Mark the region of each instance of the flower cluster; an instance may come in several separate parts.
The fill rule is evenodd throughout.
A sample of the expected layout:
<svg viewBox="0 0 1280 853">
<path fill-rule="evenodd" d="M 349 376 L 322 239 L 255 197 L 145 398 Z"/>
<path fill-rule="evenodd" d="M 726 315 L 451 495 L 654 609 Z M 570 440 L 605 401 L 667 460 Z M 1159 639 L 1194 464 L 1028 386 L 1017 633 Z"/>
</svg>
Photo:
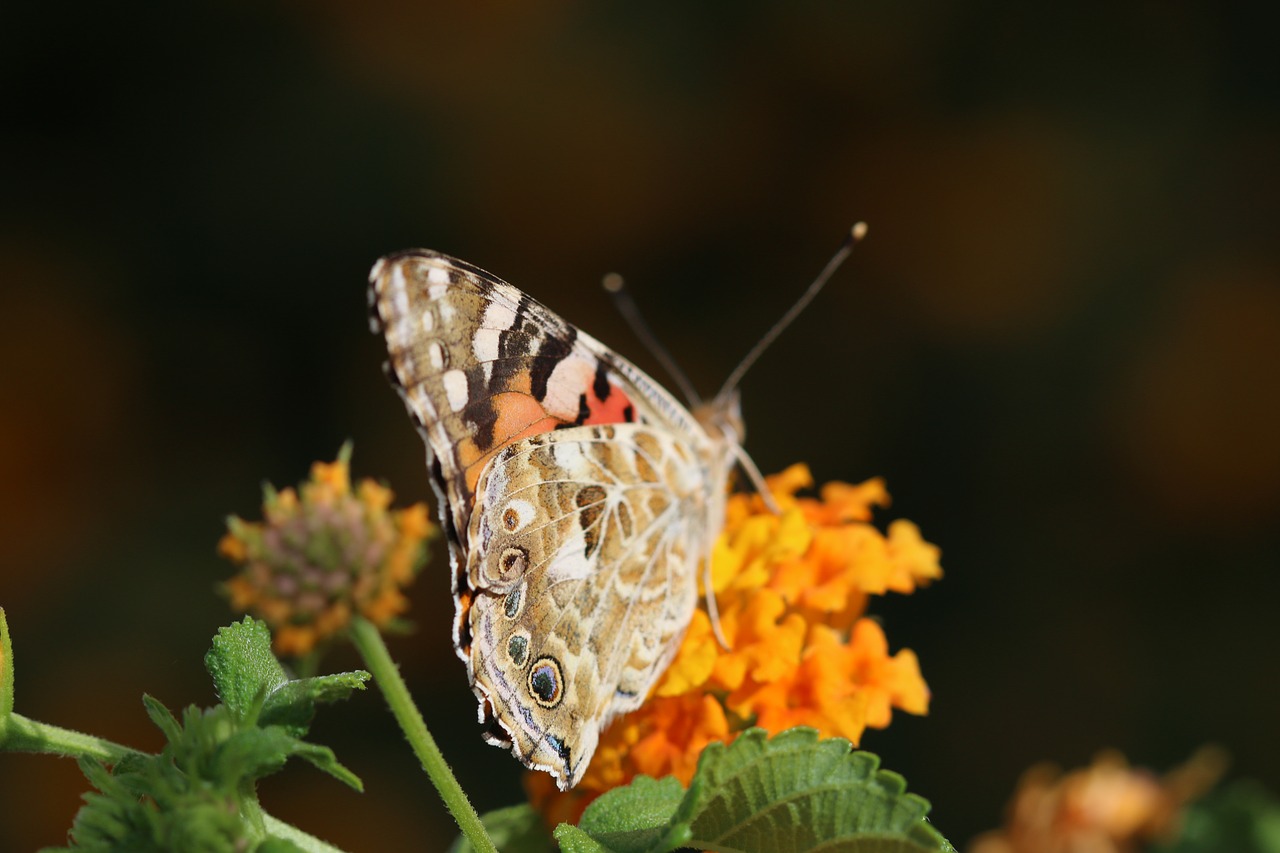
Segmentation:
<svg viewBox="0 0 1280 853">
<path fill-rule="evenodd" d="M 771 511 L 759 495 L 733 495 L 728 502 L 725 527 L 712 556 L 712 577 L 720 628 L 728 648 L 721 647 L 705 604 L 697 610 L 675 659 L 641 708 L 615 721 L 604 734 L 583 780 L 570 792 L 559 794 L 545 773 L 525 776 L 530 797 L 552 823 L 574 819 L 594 797 L 639 775 L 674 776 L 688 785 L 703 747 L 713 741 L 731 742 L 739 732 L 756 725 L 775 733 L 801 724 L 858 743 L 865 727 L 886 728 L 894 707 L 914 714 L 926 714 L 930 695 L 913 652 L 904 649 L 891 657 L 882 627 L 865 615 L 869 596 L 891 592 L 907 593 L 941 576 L 938 548 L 925 542 L 912 522 L 894 521 L 884 534 L 870 523 L 873 506 L 886 506 L 890 498 L 879 478 L 859 485 L 832 483 L 821 488 L 820 499 L 796 496 L 813 482 L 807 468 L 799 464 L 768 480 L 780 513 Z"/>
<path fill-rule="evenodd" d="M 1093 853 L 1132 853 L 1145 848 L 1149 842 L 1168 837 L 1177 831 L 1179 814 L 1183 807 L 1212 787 L 1225 769 L 1225 757 L 1215 749 L 1202 749 L 1185 764 L 1162 777 L 1145 770 L 1130 767 L 1122 755 L 1111 751 L 1098 756 L 1090 767 L 1064 774 L 1050 764 L 1033 767 L 1023 776 L 1010 803 L 1005 828 L 979 837 L 970 848 L 972 853 L 1068 853 L 1087 850 Z"/>
<path fill-rule="evenodd" d="M 218 552 L 243 568 L 225 585 L 233 608 L 261 617 L 271 628 L 277 653 L 301 656 L 346 627 L 355 612 L 386 628 L 409 604 L 401 591 L 425 561 L 425 540 L 435 531 L 423 503 L 391 511 L 392 491 L 366 478 L 353 491 L 349 473 L 350 445 L 346 445 L 334 463 L 314 463 L 309 482 L 278 492 L 269 485 L 264 487 L 263 522 L 248 522 L 233 516 L 228 519 L 228 533 L 220 540 Z"/>
</svg>

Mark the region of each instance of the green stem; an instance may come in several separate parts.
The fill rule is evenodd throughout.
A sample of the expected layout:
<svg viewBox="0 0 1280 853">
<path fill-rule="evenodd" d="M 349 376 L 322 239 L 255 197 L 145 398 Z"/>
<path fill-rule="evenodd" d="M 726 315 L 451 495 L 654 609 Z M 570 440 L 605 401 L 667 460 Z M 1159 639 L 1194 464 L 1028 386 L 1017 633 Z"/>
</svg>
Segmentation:
<svg viewBox="0 0 1280 853">
<path fill-rule="evenodd" d="M 107 764 L 115 764 L 128 754 L 143 754 L 128 747 L 94 736 L 33 720 L 13 712 L 0 723 L 0 749 L 7 751 L 43 753 L 77 758 L 88 757 L 97 759 Z"/>
<path fill-rule="evenodd" d="M 263 811 L 262 816 L 264 827 L 269 836 L 291 841 L 307 853 L 344 853 L 341 849 L 333 846 L 297 828 L 274 817 Z"/>
<path fill-rule="evenodd" d="M 495 847 L 428 730 L 375 625 L 358 616 L 353 622 L 351 632 L 353 640 L 364 661 L 383 693 L 392 712 L 422 765 L 464 834 L 477 852 L 496 853 Z"/>
<path fill-rule="evenodd" d="M 264 818 L 264 813 L 252 782 L 242 782 L 240 797 L 240 815 L 254 835 L 255 839 L 260 840 L 267 835 Z"/>
</svg>

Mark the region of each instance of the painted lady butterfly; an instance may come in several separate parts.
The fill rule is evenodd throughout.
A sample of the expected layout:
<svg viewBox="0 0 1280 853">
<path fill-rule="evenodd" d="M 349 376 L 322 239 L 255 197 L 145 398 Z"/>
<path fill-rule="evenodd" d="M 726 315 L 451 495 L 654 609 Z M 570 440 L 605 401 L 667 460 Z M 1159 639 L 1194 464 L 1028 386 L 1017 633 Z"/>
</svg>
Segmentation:
<svg viewBox="0 0 1280 853">
<path fill-rule="evenodd" d="M 580 781 L 608 721 L 639 706 L 675 654 L 697 603 L 697 580 L 722 526 L 728 479 L 742 452 L 743 429 L 734 381 L 714 401 L 691 412 L 640 369 L 510 285 L 465 262 L 429 250 L 413 250 L 381 258 L 370 274 L 371 325 L 384 333 L 389 355 L 388 372 L 427 443 L 427 459 L 450 549 L 456 612 L 453 638 L 477 698 L 486 741 L 506 747 L 528 767 L 548 771 L 565 791 Z"/>
</svg>

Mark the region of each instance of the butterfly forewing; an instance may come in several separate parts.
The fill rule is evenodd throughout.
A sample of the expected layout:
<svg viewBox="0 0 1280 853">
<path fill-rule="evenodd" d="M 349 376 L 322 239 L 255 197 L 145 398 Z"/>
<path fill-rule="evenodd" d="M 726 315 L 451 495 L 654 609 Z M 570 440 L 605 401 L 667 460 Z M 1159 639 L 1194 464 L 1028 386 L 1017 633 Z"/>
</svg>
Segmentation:
<svg viewBox="0 0 1280 853">
<path fill-rule="evenodd" d="M 691 415 L 641 371 L 516 288 L 464 262 L 424 249 L 386 257 L 372 269 L 370 296 L 375 326 L 385 334 L 392 377 L 437 459 L 456 531 L 465 532 L 479 475 L 495 451 L 516 439 L 566 425 L 631 422 L 670 424 L 678 430 L 698 430 Z"/>
</svg>

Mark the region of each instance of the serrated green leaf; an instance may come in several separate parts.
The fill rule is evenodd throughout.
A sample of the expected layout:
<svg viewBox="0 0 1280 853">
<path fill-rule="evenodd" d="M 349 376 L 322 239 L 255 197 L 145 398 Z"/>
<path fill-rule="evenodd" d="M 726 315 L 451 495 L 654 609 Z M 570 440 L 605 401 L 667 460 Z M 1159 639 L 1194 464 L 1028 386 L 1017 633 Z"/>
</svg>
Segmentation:
<svg viewBox="0 0 1280 853">
<path fill-rule="evenodd" d="M 366 670 L 355 671 L 287 681 L 266 696 L 258 721 L 263 725 L 279 725 L 299 736 L 305 735 L 314 716 L 316 704 L 337 702 L 346 699 L 354 690 L 365 690 L 365 684 L 372 677 Z"/>
<path fill-rule="evenodd" d="M 928 801 L 907 792 L 902 776 L 879 768 L 879 758 L 867 752 L 851 752 L 850 742 L 836 738 L 821 741 L 816 730 L 797 727 L 772 738 L 762 729 L 747 730 L 730 746 L 714 743 L 703 752 L 691 788 L 673 805 L 670 784 L 641 777 L 628 786 L 640 789 L 633 800 L 620 789 L 600 798 L 588 808 L 579 827 L 560 826 L 555 835 L 564 850 L 579 853 L 663 853 L 682 847 L 730 852 L 767 850 L 788 853 L 817 850 L 847 853 L 950 853 L 955 849 L 927 822 Z M 654 807 L 648 812 L 637 806 L 647 796 Z M 668 809 L 667 821 L 658 825 L 659 809 Z"/>
<path fill-rule="evenodd" d="M 307 733 L 317 704 L 335 702 L 346 698 L 355 690 L 362 690 L 371 676 L 365 671 L 356 671 L 292 680 L 272 652 L 269 630 L 263 622 L 246 617 L 243 621 L 219 629 L 205 658 L 205 665 L 224 704 L 240 719 L 258 723 L 264 726 L 277 725 L 299 738 Z"/>
<path fill-rule="evenodd" d="M 0 607 L 0 730 L 3 729 L 5 719 L 11 715 L 14 704 L 14 675 L 12 645 L 4 609 Z"/>
<path fill-rule="evenodd" d="M 874 840 L 877 850 L 945 850 L 949 845 L 925 819 L 931 805 L 923 798 L 906 792 L 906 781 L 898 774 L 879 769 L 879 758 L 868 752 L 851 752 L 851 743 L 839 737 L 820 741 L 817 730 L 796 727 L 769 740 L 764 729 L 748 730 L 731 745 L 711 744 L 702 755 L 684 816 L 692 823 L 695 838 L 729 849 L 809 850 L 821 844 L 824 850 L 856 850 Z"/>
<path fill-rule="evenodd" d="M 479 817 L 494 845 L 503 853 L 555 853 L 556 847 L 540 814 L 527 803 L 491 811 Z M 449 849 L 449 853 L 474 853 L 475 849 L 465 836 L 459 836 Z"/>
<path fill-rule="evenodd" d="M 591 837 L 615 853 L 642 853 L 646 851 L 675 849 L 687 842 L 690 836 L 687 822 L 674 822 L 673 818 L 686 795 L 685 790 L 673 776 L 658 780 L 641 775 L 632 784 L 606 792 L 588 807 L 578 826 Z"/>
<path fill-rule="evenodd" d="M 224 704 L 240 719 L 248 719 L 258 712 L 261 702 L 288 681 L 287 674 L 272 652 L 270 633 L 265 623 L 245 617 L 243 621 L 219 629 L 205 658 L 205 666 L 214 682 L 217 693 Z"/>
</svg>

